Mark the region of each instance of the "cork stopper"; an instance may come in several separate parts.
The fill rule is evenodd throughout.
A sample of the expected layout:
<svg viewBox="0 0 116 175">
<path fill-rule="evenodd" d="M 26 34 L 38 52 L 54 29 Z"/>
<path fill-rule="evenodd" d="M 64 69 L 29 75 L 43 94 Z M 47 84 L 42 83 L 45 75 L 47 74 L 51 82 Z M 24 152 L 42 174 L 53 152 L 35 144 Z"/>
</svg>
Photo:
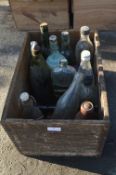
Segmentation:
<svg viewBox="0 0 116 175">
<path fill-rule="evenodd" d="M 59 66 L 60 64 L 60 67 L 65 67 L 69 64 L 68 63 L 67 59 L 63 58 L 60 60 Z"/>
<path fill-rule="evenodd" d="M 94 107 L 93 108 L 93 103 L 89 101 L 86 101 L 81 104 L 81 108 L 84 108 L 82 109 L 88 112 L 92 111 Z"/>
</svg>

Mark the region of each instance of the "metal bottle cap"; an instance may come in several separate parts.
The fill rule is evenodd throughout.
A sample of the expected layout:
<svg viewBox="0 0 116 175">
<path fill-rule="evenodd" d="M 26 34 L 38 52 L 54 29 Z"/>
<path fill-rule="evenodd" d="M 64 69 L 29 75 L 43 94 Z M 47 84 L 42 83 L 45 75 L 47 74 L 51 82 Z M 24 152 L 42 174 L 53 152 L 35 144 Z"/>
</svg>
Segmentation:
<svg viewBox="0 0 116 175">
<path fill-rule="evenodd" d="M 29 100 L 29 96 L 30 97 L 28 92 L 23 92 L 21 93 L 19 99 L 20 97 L 21 102 L 25 102 Z"/>
<path fill-rule="evenodd" d="M 51 35 L 49 38 L 49 40 L 54 42 L 55 41 L 57 40 L 57 36 L 55 35 Z"/>
<path fill-rule="evenodd" d="M 91 57 L 90 51 L 86 50 L 85 50 L 81 52 L 81 60 L 84 61 L 90 61 L 90 55 Z"/>
<path fill-rule="evenodd" d="M 80 29 L 81 34 L 88 35 L 90 34 L 90 28 L 87 26 L 82 26 Z"/>
</svg>

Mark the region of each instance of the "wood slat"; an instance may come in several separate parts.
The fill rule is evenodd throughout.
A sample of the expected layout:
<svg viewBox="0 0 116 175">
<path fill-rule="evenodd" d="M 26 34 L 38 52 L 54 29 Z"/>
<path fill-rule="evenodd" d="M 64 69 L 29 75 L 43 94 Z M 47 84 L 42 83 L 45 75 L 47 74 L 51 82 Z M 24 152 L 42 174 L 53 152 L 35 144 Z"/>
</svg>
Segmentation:
<svg viewBox="0 0 116 175">
<path fill-rule="evenodd" d="M 114 0 L 102 0 L 98 1 L 94 0 L 73 0 L 73 4 L 74 22 L 74 28 L 75 28 L 79 29 L 81 26 L 86 25 L 90 26 L 93 29 L 91 30 L 100 29 L 116 29 L 116 1 Z"/>
</svg>

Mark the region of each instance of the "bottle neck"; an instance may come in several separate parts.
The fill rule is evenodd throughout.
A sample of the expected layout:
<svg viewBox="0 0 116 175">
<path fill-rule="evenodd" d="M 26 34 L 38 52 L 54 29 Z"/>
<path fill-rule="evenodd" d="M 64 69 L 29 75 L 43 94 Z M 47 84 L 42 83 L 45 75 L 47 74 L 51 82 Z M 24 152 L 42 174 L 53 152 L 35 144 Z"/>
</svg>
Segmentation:
<svg viewBox="0 0 116 175">
<path fill-rule="evenodd" d="M 92 70 L 92 69 L 90 61 L 81 61 L 80 65 L 82 69 L 88 70 Z"/>
<path fill-rule="evenodd" d="M 91 41 L 90 40 L 90 36 L 88 35 L 81 34 L 81 40 Z"/>
<path fill-rule="evenodd" d="M 67 34 L 67 36 L 63 36 L 61 37 L 62 41 L 62 42 L 61 46 L 62 50 L 69 50 L 70 46 L 70 38 Z"/>
<path fill-rule="evenodd" d="M 50 47 L 51 53 L 58 52 L 59 50 L 58 44 L 57 41 L 50 41 Z"/>
<path fill-rule="evenodd" d="M 40 29 L 41 33 L 42 40 L 42 44 L 45 45 L 43 46 L 49 48 L 49 37 L 48 28 L 47 26 L 44 30 L 44 27 Z"/>
</svg>

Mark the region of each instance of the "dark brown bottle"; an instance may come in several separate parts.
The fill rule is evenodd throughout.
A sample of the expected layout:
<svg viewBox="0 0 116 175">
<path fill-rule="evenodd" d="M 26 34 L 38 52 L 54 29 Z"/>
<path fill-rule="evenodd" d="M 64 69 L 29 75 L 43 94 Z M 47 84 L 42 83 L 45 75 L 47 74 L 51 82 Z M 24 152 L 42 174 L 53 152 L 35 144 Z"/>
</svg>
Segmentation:
<svg viewBox="0 0 116 175">
<path fill-rule="evenodd" d="M 76 118 L 74 119 L 96 119 L 96 115 L 94 106 L 92 102 L 88 101 L 84 101 L 80 106 L 80 111 L 76 114 Z"/>
<path fill-rule="evenodd" d="M 30 96 L 28 92 L 22 92 L 19 97 L 20 103 L 20 109 L 22 113 L 23 118 L 34 119 L 43 119 L 44 117 L 40 109 L 38 109 L 40 108 L 36 106 L 36 101 L 33 96 Z"/>
</svg>

